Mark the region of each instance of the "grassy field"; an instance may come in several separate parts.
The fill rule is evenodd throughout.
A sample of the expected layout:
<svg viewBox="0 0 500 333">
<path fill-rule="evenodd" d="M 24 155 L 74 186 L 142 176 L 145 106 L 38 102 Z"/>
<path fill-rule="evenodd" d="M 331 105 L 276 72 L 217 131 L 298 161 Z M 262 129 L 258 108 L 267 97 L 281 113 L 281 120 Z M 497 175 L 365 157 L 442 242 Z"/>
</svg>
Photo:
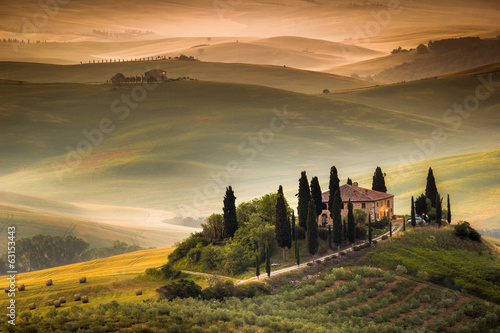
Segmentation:
<svg viewBox="0 0 500 333">
<path fill-rule="evenodd" d="M 386 174 L 386 184 L 390 193 L 395 194 L 395 208 L 397 212 L 410 213 L 411 195 L 416 199 L 419 195 L 425 192 L 426 180 L 429 167 L 432 167 L 439 192 L 443 198 L 443 207 L 446 207 L 446 195 L 450 194 L 452 217 L 455 221 L 462 219 L 470 222 L 477 228 L 493 229 L 500 227 L 500 221 L 498 217 L 498 207 L 497 203 L 500 196 L 500 166 L 499 162 L 500 148 L 488 151 L 450 156 L 420 161 L 412 164 L 408 164 L 393 168 L 383 169 Z M 367 175 L 358 179 L 360 186 L 370 187 L 373 175 Z"/>
<path fill-rule="evenodd" d="M 2 108 L 1 135 L 6 143 L 1 149 L 2 190 L 41 196 L 67 202 L 81 202 L 162 209 L 184 216 L 206 216 L 219 209 L 225 186 L 232 184 L 239 200 L 245 201 L 272 191 L 281 183 L 293 206 L 297 177 L 302 169 L 326 182 L 331 164 L 337 165 L 342 179 L 370 172 L 379 164 L 385 170 L 392 166 L 407 163 L 409 154 L 418 148 L 414 140 L 426 141 L 436 128 L 442 129 L 447 137 L 427 158 L 495 148 L 498 126 L 495 115 L 500 95 L 495 93 L 481 103 L 477 111 L 457 128 L 442 119 L 442 112 L 474 90 L 478 83 L 477 78 L 471 75 L 465 77 L 416 82 L 404 85 L 394 85 L 328 95 L 308 95 L 259 86 L 196 81 L 169 82 L 154 89 L 123 120 L 125 103 L 118 103 L 122 109 L 111 108 L 114 101 L 131 92 L 132 86 L 114 92 L 109 85 L 73 84 L 54 84 L 0 85 Z M 67 152 L 89 139 L 81 131 L 95 131 L 104 117 L 111 120 L 115 130 L 104 135 L 101 143 L 92 147 L 92 152 L 78 161 Z M 496 180 L 483 176 L 484 192 L 495 191 Z M 282 127 L 279 116 L 285 108 L 290 117 Z M 493 161 L 486 159 L 473 167 L 488 168 Z M 239 168 L 226 173 L 228 162 L 235 162 Z M 403 173 L 406 182 L 415 184 L 416 180 Z M 475 199 L 467 196 L 456 203 Z M 459 195 L 449 191 L 453 199 Z M 274 133 L 271 128 L 280 125 Z"/>
<path fill-rule="evenodd" d="M 122 73 L 127 76 L 143 75 L 150 68 L 160 68 L 167 71 L 167 75 L 172 78 L 189 77 L 201 80 L 228 83 L 236 83 L 258 85 L 287 90 L 301 93 L 318 94 L 327 89 L 334 91 L 339 89 L 354 88 L 373 85 L 373 83 L 333 74 L 309 71 L 280 66 L 247 64 L 168 60 L 161 61 L 150 61 L 72 65 L 55 65 L 36 63 L 8 62 L 0 62 L 0 79 L 8 79 L 42 83 L 65 82 L 79 83 L 98 82 L 105 82 L 117 73 Z"/>
<path fill-rule="evenodd" d="M 155 297 L 157 288 L 163 285 L 166 281 L 156 281 L 139 277 L 147 268 L 160 266 L 166 263 L 168 255 L 172 252 L 172 248 L 166 249 L 156 249 L 134 252 L 112 257 L 27 273 L 17 274 L 16 285 L 25 284 L 26 290 L 22 292 L 16 291 L 16 305 L 20 311 L 27 309 L 28 304 L 35 303 L 42 313 L 49 310 L 48 301 L 62 297 L 66 297 L 67 303 L 62 307 L 70 307 L 78 304 L 84 308 L 93 307 L 99 304 L 113 301 L 124 302 L 132 301 L 141 302 Z M 74 294 L 79 294 L 89 296 L 89 304 L 73 301 Z M 2 293 L 0 303 L 2 307 L 7 306 L 9 299 L 6 293 Z M 136 296 L 134 290 L 142 287 L 143 296 Z M 86 284 L 79 284 L 79 278 L 83 276 L 87 278 Z M 53 279 L 53 286 L 46 286 L 44 282 L 49 279 Z"/>
</svg>

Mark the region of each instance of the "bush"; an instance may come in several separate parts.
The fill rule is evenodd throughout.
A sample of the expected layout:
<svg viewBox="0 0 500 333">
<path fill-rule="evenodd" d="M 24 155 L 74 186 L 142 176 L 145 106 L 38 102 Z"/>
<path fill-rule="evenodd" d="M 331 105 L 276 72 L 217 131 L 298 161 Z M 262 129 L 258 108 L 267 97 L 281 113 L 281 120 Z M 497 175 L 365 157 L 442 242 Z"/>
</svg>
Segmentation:
<svg viewBox="0 0 500 333">
<path fill-rule="evenodd" d="M 382 229 L 382 230 L 389 225 L 390 220 L 389 217 L 386 216 L 381 219 L 382 220 L 376 221 L 371 223 L 372 227 L 373 230 L 378 229 Z"/>
<path fill-rule="evenodd" d="M 209 240 L 201 233 L 194 233 L 188 238 L 178 245 L 174 251 L 168 256 L 169 262 L 174 263 L 179 260 L 186 256 L 191 249 L 196 247 L 201 242 L 201 248 L 209 244 Z"/>
<path fill-rule="evenodd" d="M 361 250 L 360 246 L 354 246 L 354 251 L 356 251 L 356 252 Z"/>
<path fill-rule="evenodd" d="M 162 266 L 160 270 L 161 274 L 161 277 L 164 279 L 175 279 L 181 276 L 181 271 L 179 270 L 174 269 L 171 264 L 166 264 Z"/>
<path fill-rule="evenodd" d="M 340 255 L 346 255 L 346 252 L 344 251 L 340 251 Z"/>
<path fill-rule="evenodd" d="M 472 228 L 468 222 L 464 221 L 460 221 L 459 223 L 454 226 L 456 236 L 460 237 L 461 238 L 468 238 L 474 241 L 481 242 L 481 236 L 476 230 Z"/>
<path fill-rule="evenodd" d="M 381 239 L 383 240 L 387 240 L 389 238 L 388 235 L 383 235 Z"/>
<path fill-rule="evenodd" d="M 176 298 L 187 298 L 191 297 L 196 298 L 201 294 L 201 287 L 192 281 L 187 280 L 183 279 L 178 280 L 180 281 L 174 281 L 156 290 L 160 298 L 166 299 L 170 301 Z"/>
<path fill-rule="evenodd" d="M 313 266 L 313 263 L 309 262 L 308 261 L 307 266 Z"/>
<path fill-rule="evenodd" d="M 321 260 L 317 260 L 315 261 L 317 264 L 321 264 L 323 262 Z"/>
<path fill-rule="evenodd" d="M 366 238 L 367 234 L 367 230 L 364 226 L 360 225 L 356 225 L 355 230 L 355 235 L 356 239 L 361 240 L 367 239 Z"/>
<path fill-rule="evenodd" d="M 417 278 L 424 280 L 429 280 L 429 274 L 425 271 L 418 271 L 417 276 Z"/>
<path fill-rule="evenodd" d="M 322 227 L 318 228 L 318 237 L 323 240 L 327 240 L 328 236 L 328 230 L 325 228 Z"/>
<path fill-rule="evenodd" d="M 374 245 L 378 243 L 378 241 L 376 240 L 372 240 L 372 244 L 374 244 Z"/>
<path fill-rule="evenodd" d="M 146 268 L 145 274 L 146 276 L 151 278 L 154 279 L 158 279 L 156 280 L 162 279 L 162 272 L 159 270 L 155 268 L 148 268 L 147 270 Z"/>
<path fill-rule="evenodd" d="M 399 275 L 403 275 L 408 273 L 407 268 L 403 265 L 398 265 L 396 269 L 396 273 Z"/>
</svg>

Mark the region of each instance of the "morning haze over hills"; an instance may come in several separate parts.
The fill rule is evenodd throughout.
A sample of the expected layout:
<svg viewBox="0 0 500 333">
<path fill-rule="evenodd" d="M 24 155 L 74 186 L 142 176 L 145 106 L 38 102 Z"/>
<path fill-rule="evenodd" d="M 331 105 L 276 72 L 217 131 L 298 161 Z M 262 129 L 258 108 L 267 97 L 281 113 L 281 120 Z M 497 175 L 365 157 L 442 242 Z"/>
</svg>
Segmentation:
<svg viewBox="0 0 500 333">
<path fill-rule="evenodd" d="M 37 310 L 18 316 L 19 328 L 70 331 L 95 328 L 86 317 L 111 331 L 130 330 L 147 332 L 165 328 L 169 332 L 392 331 L 472 332 L 493 330 L 500 316 L 499 299 L 500 183 L 500 3 L 494 0 L 468 1 L 233 0 L 49 1 L 0 2 L 0 227 L 5 232 L 15 225 L 21 283 L 27 284 L 25 294 L 18 293 L 18 308 Z M 342 215 L 331 215 L 336 224 L 311 232 L 309 221 L 318 222 L 320 201 L 301 211 L 299 180 L 302 171 L 318 177 L 319 193 L 331 190 L 334 165 L 341 183 L 371 190 L 376 166 L 380 166 L 392 207 L 368 220 L 363 202 L 351 217 L 347 200 L 332 197 L 332 207 L 342 204 Z M 74 307 L 58 298 L 78 295 L 81 310 L 59 316 L 52 307 Z M 234 189 L 239 231 L 230 230 L 228 201 Z M 429 167 L 432 171 L 443 206 L 431 201 Z M 252 285 L 261 269 L 276 272 L 277 278 Z M 286 221 L 289 244 L 280 238 L 280 219 Z M 153 304 L 157 298 L 173 299 L 177 296 L 195 299 Z M 0 273 L 6 274 L 8 257 L 0 255 Z M 307 266 L 289 274 L 278 269 Z M 417 217 L 413 216 L 412 198 L 417 199 Z M 89 283 L 73 284 L 86 274 Z M 3 250 L 9 243 L 7 236 L 0 239 Z M 90 297 L 90 304 L 80 303 L 83 295 Z M 103 303 L 94 316 L 92 306 Z M 10 295 L 0 300 L 7 307 Z M 318 188 L 311 182 L 310 196 Z M 53 290 L 45 282 L 54 278 Z"/>
</svg>

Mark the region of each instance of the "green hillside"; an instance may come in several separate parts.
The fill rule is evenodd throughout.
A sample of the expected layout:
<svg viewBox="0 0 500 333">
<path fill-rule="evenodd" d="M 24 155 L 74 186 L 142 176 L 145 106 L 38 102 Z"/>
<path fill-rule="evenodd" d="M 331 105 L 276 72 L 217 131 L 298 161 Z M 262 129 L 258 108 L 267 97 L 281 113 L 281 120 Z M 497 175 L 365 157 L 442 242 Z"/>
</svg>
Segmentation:
<svg viewBox="0 0 500 333">
<path fill-rule="evenodd" d="M 162 61 L 150 61 L 72 65 L 56 65 L 36 63 L 12 62 L 0 62 L 0 79 L 9 79 L 43 83 L 66 82 L 80 83 L 97 82 L 105 82 L 117 73 L 122 73 L 127 76 L 143 75 L 149 69 L 158 68 L 165 69 L 170 78 L 186 77 L 217 82 L 251 84 L 258 85 L 304 93 L 320 93 L 325 89 L 334 90 L 374 85 L 365 81 L 337 75 L 303 70 L 280 66 L 240 64 L 192 61 L 164 60 Z"/>
<path fill-rule="evenodd" d="M 444 205 L 446 205 L 446 195 L 450 194 L 452 217 L 455 221 L 464 220 L 471 222 L 477 229 L 495 229 L 500 227 L 500 221 L 498 217 L 498 199 L 500 195 L 500 149 L 481 152 L 457 155 L 420 161 L 413 164 L 406 164 L 398 167 L 383 169 L 387 173 L 386 182 L 389 192 L 395 195 L 395 209 L 397 213 L 410 214 L 411 196 L 417 197 L 421 194 L 425 193 L 426 179 L 429 167 L 432 167 L 436 179 L 438 191 L 444 198 Z M 372 175 L 367 175 L 358 179 L 360 186 L 371 187 Z"/>
<path fill-rule="evenodd" d="M 325 180 L 333 162 L 345 177 L 372 171 L 376 164 L 391 166 L 405 163 L 401 158 L 415 150 L 415 140 L 427 140 L 435 128 L 442 128 L 448 139 L 437 146 L 433 156 L 442 156 L 464 151 L 493 148 L 498 128 L 494 117 L 500 96 L 495 93 L 481 103 L 478 110 L 456 130 L 452 124 L 442 120 L 443 108 L 451 105 L 477 86 L 477 77 L 466 77 L 429 81 L 429 87 L 420 82 L 367 89 L 349 93 L 326 95 L 306 95 L 259 86 L 195 81 L 177 81 L 160 85 L 132 110 L 118 100 L 131 92 L 132 86 L 113 91 L 109 85 L 55 84 L 0 85 L 1 118 L 2 158 L 0 165 L 3 175 L 0 179 L 2 190 L 33 195 L 69 202 L 86 202 L 124 206 L 147 207 L 175 211 L 173 215 L 204 216 L 219 210 L 224 188 L 230 182 L 237 191 L 238 200 L 248 200 L 262 193 L 272 192 L 280 182 L 292 199 L 296 189 L 296 178 L 302 169 Z M 109 119 L 114 130 L 104 135 L 99 145 L 85 145 L 88 140 L 83 131 L 95 133 L 103 119 Z M 385 100 L 388 95 L 394 95 L 394 105 L 389 105 Z M 79 144 L 84 157 L 67 152 L 77 150 Z M 416 111 L 415 101 L 421 103 L 421 109 Z M 93 140 L 100 141 L 98 134 Z"/>
<path fill-rule="evenodd" d="M 33 328 L 40 330 L 70 330 L 85 329 L 114 331 L 127 329 L 132 331 L 225 332 L 349 332 L 493 332 L 499 325 L 500 307 L 468 294 L 477 291 L 463 284 L 462 292 L 431 283 L 437 274 L 456 281 L 475 282 L 495 278 L 500 262 L 498 257 L 488 253 L 488 245 L 473 244 L 455 237 L 450 229 L 419 229 L 365 249 L 333 260 L 324 261 L 311 267 L 275 276 L 261 281 L 274 289 L 271 295 L 258 295 L 251 298 L 223 297 L 231 288 L 231 284 L 223 283 L 216 290 L 218 299 L 176 299 L 170 302 L 165 300 L 158 301 L 153 290 L 170 281 L 153 281 L 138 276 L 144 268 L 160 265 L 171 249 L 142 251 L 105 259 L 19 275 L 19 282 L 26 283 L 26 291 L 19 293 L 19 309 L 25 309 L 28 303 L 35 302 L 38 308 L 30 313 L 20 313 L 17 325 L 10 329 L 24 331 Z M 59 309 L 50 308 L 45 302 L 65 295 L 68 301 Z M 71 299 L 75 292 L 90 296 L 90 302 L 84 305 Z M 79 276 L 87 276 L 87 282 L 84 286 L 78 283 Z M 53 278 L 54 286 L 45 287 L 44 280 Z M 143 296 L 134 296 L 134 288 L 142 288 Z M 443 270 L 435 270 L 437 258 Z M 363 262 L 368 262 L 371 266 L 358 266 Z M 394 270 L 381 269 L 376 267 L 389 267 Z"/>
</svg>

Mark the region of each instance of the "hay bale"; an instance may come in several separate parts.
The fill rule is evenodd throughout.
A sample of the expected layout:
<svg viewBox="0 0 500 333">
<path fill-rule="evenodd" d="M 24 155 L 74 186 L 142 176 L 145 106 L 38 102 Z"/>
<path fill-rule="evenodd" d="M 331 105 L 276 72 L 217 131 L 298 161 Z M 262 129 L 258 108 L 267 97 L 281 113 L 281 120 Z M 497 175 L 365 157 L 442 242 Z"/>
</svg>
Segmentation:
<svg viewBox="0 0 500 333">
<path fill-rule="evenodd" d="M 142 289 L 135 289 L 135 293 L 137 296 L 142 295 Z"/>
<path fill-rule="evenodd" d="M 52 279 L 48 279 L 50 280 L 46 280 L 46 286 L 52 286 L 53 284 L 53 283 Z"/>
<path fill-rule="evenodd" d="M 61 305 L 62 304 L 67 302 L 66 301 L 65 297 L 60 297 L 59 301 Z"/>
<path fill-rule="evenodd" d="M 24 284 L 20 284 L 18 287 L 18 291 L 24 291 L 25 289 L 25 285 Z"/>
<path fill-rule="evenodd" d="M 59 300 L 55 300 L 54 302 L 54 306 L 55 308 L 59 308 L 61 305 L 60 301 Z"/>
<path fill-rule="evenodd" d="M 10 287 L 5 287 L 4 289 L 5 293 L 9 293 L 10 289 Z"/>
<path fill-rule="evenodd" d="M 31 305 L 30 303 L 28 307 L 29 309 L 30 310 L 35 310 L 36 308 L 36 304 L 35 303 L 31 303 Z"/>
<path fill-rule="evenodd" d="M 75 294 L 74 297 L 74 301 L 80 301 L 81 299 L 81 295 L 79 294 Z"/>
<path fill-rule="evenodd" d="M 81 282 L 79 283 L 86 283 L 86 277 L 80 277 L 79 281 Z"/>
<path fill-rule="evenodd" d="M 48 306 L 53 306 L 54 304 L 54 300 L 49 300 L 48 302 Z"/>
<path fill-rule="evenodd" d="M 89 300 L 88 296 L 83 296 L 81 297 L 82 303 L 88 303 L 89 301 Z"/>
</svg>

